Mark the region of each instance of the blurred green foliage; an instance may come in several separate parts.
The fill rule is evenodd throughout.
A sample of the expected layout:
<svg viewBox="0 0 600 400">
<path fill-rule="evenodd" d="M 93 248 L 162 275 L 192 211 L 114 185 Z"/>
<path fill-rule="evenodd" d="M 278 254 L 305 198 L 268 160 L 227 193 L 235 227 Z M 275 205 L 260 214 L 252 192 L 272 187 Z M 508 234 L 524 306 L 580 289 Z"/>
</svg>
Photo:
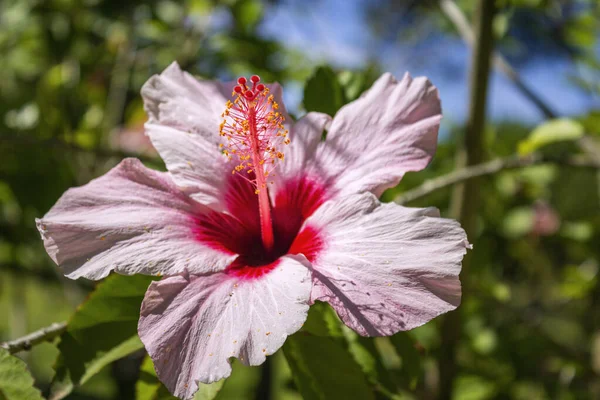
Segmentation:
<svg viewBox="0 0 600 400">
<path fill-rule="evenodd" d="M 33 218 L 43 215 L 67 188 L 82 184 L 110 169 L 123 157 L 135 154 L 152 167 L 164 168 L 143 134 L 144 114 L 139 92 L 144 81 L 176 59 L 183 68 L 199 76 L 227 79 L 241 73 L 257 73 L 266 81 L 303 84 L 303 108 L 333 115 L 344 104 L 358 97 L 377 77 L 381 68 L 374 63 L 363 70 L 337 71 L 326 65 L 317 67 L 297 51 L 259 34 L 264 12 L 274 3 L 255 0 L 120 1 L 110 0 L 4 0 L 0 5 L 0 313 L 0 340 L 15 338 L 56 321 L 72 319 L 59 344 L 45 343 L 19 355 L 28 366 L 41 392 L 71 399 L 131 399 L 168 399 L 168 391 L 156 380 L 151 361 L 144 356 L 136 336 L 137 308 L 148 278 L 110 277 L 85 301 L 94 283 L 65 280 L 45 254 Z M 463 316 L 454 399 L 600 399 L 600 286 L 598 282 L 600 251 L 600 177 L 598 171 L 543 165 L 499 173 L 482 182 L 477 236 L 470 238 L 474 246 L 471 274 L 461 277 L 470 291 L 460 309 Z M 315 304 L 305 325 L 263 368 L 249 368 L 234 362 L 233 375 L 211 393 L 208 388 L 201 399 L 254 398 L 269 393 L 276 399 L 398 398 L 407 399 L 435 398 L 442 332 L 439 319 L 415 330 L 388 338 L 364 339 L 343 327 L 328 305 Z M 502 48 L 515 62 L 526 62 L 531 48 L 550 41 L 554 49 L 565 49 L 572 62 L 591 71 L 572 81 L 592 93 L 600 93 L 597 47 L 599 17 L 597 1 L 505 0 L 494 26 Z M 551 121 L 537 128 L 514 121 L 490 124 L 485 133 L 486 159 L 537 150 L 568 156 L 580 151 L 573 141 L 583 135 L 600 138 L 600 109 L 566 120 Z M 371 8 L 373 31 L 407 40 L 418 40 L 421 24 L 434 23 L 442 34 L 455 34 L 434 1 L 381 1 Z M 387 202 L 400 193 L 454 169 L 455 144 L 464 127 L 454 125 L 427 170 L 407 175 L 398 187 L 383 193 Z M 450 187 L 413 202 L 412 206 L 436 206 L 447 214 Z M 1 353 L 0 372 L 7 362 L 17 365 L 19 360 Z M 469 16 L 473 2 L 460 1 L 459 5 Z M 0 398 L 11 398 L 0 382 Z M 22 370 L 15 379 L 29 380 Z M 399 19 L 397 11 L 411 11 Z"/>
</svg>

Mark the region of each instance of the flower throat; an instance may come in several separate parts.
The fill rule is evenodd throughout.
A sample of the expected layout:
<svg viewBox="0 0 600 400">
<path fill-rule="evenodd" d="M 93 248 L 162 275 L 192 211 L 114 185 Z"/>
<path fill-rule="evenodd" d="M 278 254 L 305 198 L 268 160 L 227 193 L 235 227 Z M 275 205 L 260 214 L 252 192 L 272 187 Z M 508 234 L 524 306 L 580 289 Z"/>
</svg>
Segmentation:
<svg viewBox="0 0 600 400">
<path fill-rule="evenodd" d="M 238 78 L 237 83 L 232 92 L 233 101 L 227 101 L 225 110 L 221 116 L 225 118 L 220 125 L 219 135 L 226 138 L 226 144 L 219 145 L 223 150 L 223 154 L 231 161 L 235 159 L 237 165 L 232 169 L 232 174 L 238 174 L 251 183 L 255 189 L 255 193 L 258 197 L 261 237 L 265 249 L 270 252 L 274 246 L 273 223 L 268 186 L 274 176 L 273 171 L 278 161 L 283 161 L 284 155 L 279 149 L 282 144 L 289 144 L 288 132 L 283 125 L 285 117 L 278 111 L 279 106 L 267 87 L 261 83 L 259 76 L 253 75 L 249 82 L 243 77 Z"/>
</svg>

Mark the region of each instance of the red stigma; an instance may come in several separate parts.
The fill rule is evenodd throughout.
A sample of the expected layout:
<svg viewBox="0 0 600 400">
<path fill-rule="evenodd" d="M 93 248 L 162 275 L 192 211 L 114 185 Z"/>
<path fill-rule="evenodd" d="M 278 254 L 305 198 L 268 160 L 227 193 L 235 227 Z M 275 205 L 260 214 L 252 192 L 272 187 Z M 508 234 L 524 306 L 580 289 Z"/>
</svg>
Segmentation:
<svg viewBox="0 0 600 400">
<path fill-rule="evenodd" d="M 246 94 L 244 94 L 247 99 L 252 100 L 254 97 L 253 93 L 251 93 L 253 92 L 249 90 L 244 93 Z"/>
<path fill-rule="evenodd" d="M 260 77 L 257 75 L 252 75 L 251 78 L 250 78 L 253 83 L 258 83 L 260 81 Z"/>
<path fill-rule="evenodd" d="M 242 88 L 239 86 L 235 86 L 234 89 L 235 92 L 238 93 L 242 93 Z"/>
<path fill-rule="evenodd" d="M 257 91 L 262 92 L 265 88 L 266 87 L 262 84 L 260 84 L 256 86 L 256 90 L 259 90 Z"/>
<path fill-rule="evenodd" d="M 239 85 L 245 85 L 247 82 L 246 78 L 244 77 L 239 77 L 237 81 Z"/>
</svg>

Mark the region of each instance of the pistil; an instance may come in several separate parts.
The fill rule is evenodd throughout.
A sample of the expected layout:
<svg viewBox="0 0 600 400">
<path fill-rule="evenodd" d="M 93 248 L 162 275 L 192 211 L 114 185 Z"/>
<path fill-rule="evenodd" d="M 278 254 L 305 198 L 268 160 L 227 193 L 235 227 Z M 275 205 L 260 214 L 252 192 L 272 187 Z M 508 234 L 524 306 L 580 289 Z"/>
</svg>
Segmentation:
<svg viewBox="0 0 600 400">
<path fill-rule="evenodd" d="M 267 183 L 264 170 L 262 156 L 260 151 L 259 140 L 256 121 L 256 111 L 254 107 L 250 107 L 248 115 L 249 119 L 250 138 L 252 151 L 252 162 L 255 167 L 254 171 L 256 179 L 256 190 L 258 197 L 260 222 L 261 228 L 261 235 L 264 247 L 269 252 L 273 249 L 274 241 L 271 213 L 271 207 Z"/>
<path fill-rule="evenodd" d="M 247 81 L 244 77 L 238 78 L 238 84 L 231 95 L 236 99 L 227 102 L 225 111 L 221 116 L 225 118 L 220 127 L 220 135 L 226 138 L 227 144 L 222 144 L 224 154 L 231 160 L 235 157 L 240 163 L 233 168 L 232 173 L 240 175 L 252 184 L 258 197 L 261 237 L 265 251 L 270 252 L 274 245 L 273 225 L 268 187 L 268 178 L 274 176 L 273 172 L 277 161 L 281 161 L 284 157 L 282 152 L 278 150 L 280 144 L 289 144 L 288 133 L 283 124 L 284 118 L 278 110 L 279 106 L 275 101 L 273 95 L 269 95 L 269 89 L 264 85 L 260 83 L 260 78 L 255 75 L 251 77 L 252 87 L 247 87 Z"/>
</svg>

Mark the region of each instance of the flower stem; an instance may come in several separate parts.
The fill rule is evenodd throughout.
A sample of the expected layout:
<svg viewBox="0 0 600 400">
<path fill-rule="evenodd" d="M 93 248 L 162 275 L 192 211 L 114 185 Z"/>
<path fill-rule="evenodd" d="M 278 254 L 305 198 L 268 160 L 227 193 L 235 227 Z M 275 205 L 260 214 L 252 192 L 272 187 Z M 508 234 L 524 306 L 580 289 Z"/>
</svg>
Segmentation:
<svg viewBox="0 0 600 400">
<path fill-rule="evenodd" d="M 457 160 L 458 167 L 477 165 L 483 161 L 485 146 L 483 135 L 486 119 L 486 111 L 488 87 L 494 42 L 493 33 L 493 20 L 496 9 L 495 0 L 479 0 L 477 4 L 475 16 L 476 28 L 475 40 L 471 62 L 469 115 L 463 140 L 459 148 Z M 462 328 L 461 313 L 465 309 L 460 309 L 455 312 L 446 315 L 442 324 L 443 333 L 439 361 L 439 400 L 451 399 L 454 390 L 454 386 L 459 370 L 457 363 L 457 349 L 463 333 Z M 478 179 L 473 179 L 454 187 L 451 203 L 451 213 L 459 220 L 471 243 L 476 243 L 475 231 L 479 205 L 480 184 Z M 470 283 L 468 272 L 472 260 L 473 252 L 468 252 L 463 261 L 461 276 L 466 277 L 462 282 L 462 298 L 463 304 L 469 294 Z"/>
<path fill-rule="evenodd" d="M 259 207 L 259 211 L 261 231 L 261 237 L 264 246 L 268 253 L 273 249 L 274 243 L 274 239 L 272 226 L 271 207 L 266 179 L 262 162 L 263 158 L 259 144 L 256 119 L 256 110 L 251 106 L 248 113 L 251 146 L 252 152 L 252 160 L 254 171 L 256 178 L 256 183 Z"/>
</svg>

